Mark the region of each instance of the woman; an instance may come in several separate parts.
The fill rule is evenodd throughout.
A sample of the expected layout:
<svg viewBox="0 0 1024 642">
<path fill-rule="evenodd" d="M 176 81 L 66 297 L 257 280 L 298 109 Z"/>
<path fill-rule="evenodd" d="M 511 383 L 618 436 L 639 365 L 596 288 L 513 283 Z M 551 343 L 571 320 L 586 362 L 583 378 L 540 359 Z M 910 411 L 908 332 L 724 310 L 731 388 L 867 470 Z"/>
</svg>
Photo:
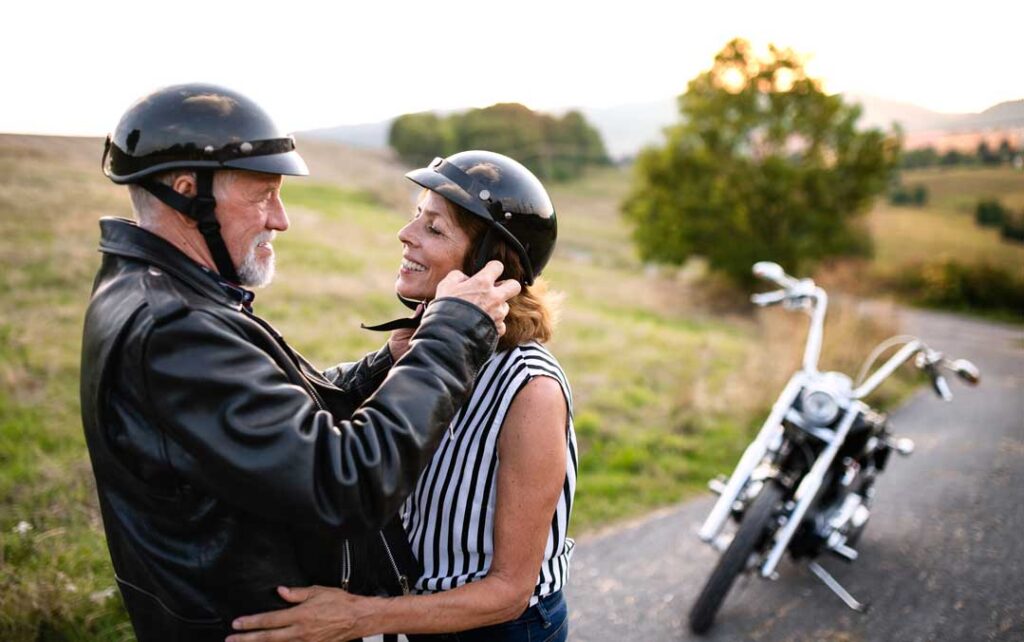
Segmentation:
<svg viewBox="0 0 1024 642">
<path fill-rule="evenodd" d="M 408 633 L 412 642 L 439 640 L 479 641 L 562 641 L 568 638 L 567 610 L 561 590 L 566 582 L 573 541 L 566 537 L 577 468 L 570 390 L 559 364 L 541 344 L 551 338 L 554 311 L 544 282 L 538 278 L 553 250 L 556 234 L 555 211 L 543 186 L 525 167 L 503 155 L 471 150 L 440 159 L 406 176 L 424 188 L 411 221 L 398 233 L 404 249 L 395 291 L 403 298 L 429 304 L 439 281 L 454 270 L 472 274 L 493 258 L 505 264 L 504 278 L 515 278 L 523 284 L 522 292 L 512 299 L 497 353 L 481 370 L 471 399 L 458 414 L 402 512 L 412 551 L 423 569 L 410 595 L 394 598 L 359 597 L 334 588 L 279 589 L 283 598 L 299 607 L 238 619 L 236 629 L 267 631 L 233 636 L 228 640 L 345 640 L 375 633 Z"/>
</svg>

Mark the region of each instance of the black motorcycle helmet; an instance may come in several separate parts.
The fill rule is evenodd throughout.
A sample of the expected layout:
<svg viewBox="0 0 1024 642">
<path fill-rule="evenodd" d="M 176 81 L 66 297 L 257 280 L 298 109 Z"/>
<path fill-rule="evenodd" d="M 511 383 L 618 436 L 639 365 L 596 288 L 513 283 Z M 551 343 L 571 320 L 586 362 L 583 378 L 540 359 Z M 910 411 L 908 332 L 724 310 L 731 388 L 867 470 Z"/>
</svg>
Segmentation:
<svg viewBox="0 0 1024 642">
<path fill-rule="evenodd" d="M 411 171 L 405 176 L 415 183 L 438 194 L 484 220 L 489 229 L 478 242 L 474 252 L 474 268 L 478 270 L 491 258 L 496 240 L 500 238 L 508 243 L 518 254 L 524 269 L 524 285 L 531 285 L 547 264 L 554 249 L 557 233 L 555 210 L 545 189 L 536 176 L 520 163 L 506 156 L 488 151 L 473 150 L 458 153 L 445 158 L 435 158 L 427 167 Z"/>
<path fill-rule="evenodd" d="M 220 227 L 214 214 L 216 203 L 212 193 L 213 172 L 219 169 L 234 169 L 273 174 L 305 176 L 309 174 L 306 164 L 295 149 L 294 139 L 282 133 L 262 108 L 250 99 L 234 91 L 212 84 L 191 83 L 162 88 L 138 100 L 124 113 L 112 134 L 107 137 L 102 163 L 103 173 L 116 184 L 138 184 L 164 203 L 196 220 L 221 275 L 234 283 L 239 281 L 235 268 L 219 231 Z M 197 178 L 197 195 L 190 199 L 152 177 L 157 174 L 176 169 L 195 170 Z"/>
</svg>

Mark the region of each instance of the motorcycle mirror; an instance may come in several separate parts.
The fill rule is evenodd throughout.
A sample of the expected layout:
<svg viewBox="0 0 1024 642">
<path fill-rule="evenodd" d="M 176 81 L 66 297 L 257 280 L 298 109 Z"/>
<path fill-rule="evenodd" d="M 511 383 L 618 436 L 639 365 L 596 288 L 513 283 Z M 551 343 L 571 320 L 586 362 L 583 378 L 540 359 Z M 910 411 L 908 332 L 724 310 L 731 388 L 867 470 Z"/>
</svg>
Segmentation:
<svg viewBox="0 0 1024 642">
<path fill-rule="evenodd" d="M 980 381 L 980 371 L 973 363 L 965 359 L 957 359 L 950 364 L 950 368 L 964 381 L 972 385 L 977 385 Z"/>
<path fill-rule="evenodd" d="M 789 280 L 782 267 L 775 262 L 761 261 L 754 264 L 752 271 L 755 276 L 777 283 L 782 284 Z"/>
</svg>

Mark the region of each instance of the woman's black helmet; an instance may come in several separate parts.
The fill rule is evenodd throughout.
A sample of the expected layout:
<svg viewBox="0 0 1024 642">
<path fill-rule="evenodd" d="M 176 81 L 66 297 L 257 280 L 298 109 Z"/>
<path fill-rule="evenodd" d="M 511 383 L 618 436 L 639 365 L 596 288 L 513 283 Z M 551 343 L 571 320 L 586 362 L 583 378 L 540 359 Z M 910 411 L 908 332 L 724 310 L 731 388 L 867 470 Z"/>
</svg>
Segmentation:
<svg viewBox="0 0 1024 642">
<path fill-rule="evenodd" d="M 476 269 L 481 268 L 491 256 L 496 238 L 506 241 L 518 254 L 524 269 L 524 284 L 531 285 L 547 264 L 554 249 L 557 233 L 555 210 L 544 187 L 534 174 L 518 162 L 506 156 L 488 151 L 473 150 L 461 152 L 445 158 L 435 158 L 427 167 L 411 171 L 405 176 L 415 183 L 438 194 L 484 220 L 488 226 L 488 232 L 478 241 L 474 261 Z"/>
<path fill-rule="evenodd" d="M 220 227 L 215 215 L 216 203 L 213 194 L 213 174 L 215 170 L 230 169 L 282 175 L 308 175 L 307 165 L 295 150 L 294 139 L 280 131 L 263 109 L 247 97 L 226 88 L 210 84 L 189 83 L 160 89 L 136 101 L 122 116 L 113 133 L 107 137 L 102 162 L 103 173 L 116 184 L 138 184 L 170 207 L 195 219 L 221 275 L 237 284 L 240 280 L 220 233 Z M 196 174 L 196 197 L 189 198 L 153 177 L 158 174 L 174 170 L 193 170 Z"/>
</svg>

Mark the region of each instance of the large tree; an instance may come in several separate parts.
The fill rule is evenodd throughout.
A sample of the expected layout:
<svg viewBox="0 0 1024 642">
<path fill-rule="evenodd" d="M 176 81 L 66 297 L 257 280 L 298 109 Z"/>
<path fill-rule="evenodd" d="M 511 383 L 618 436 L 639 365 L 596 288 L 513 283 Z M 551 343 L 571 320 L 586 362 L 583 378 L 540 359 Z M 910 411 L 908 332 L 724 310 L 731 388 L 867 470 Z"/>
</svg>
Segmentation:
<svg viewBox="0 0 1024 642">
<path fill-rule="evenodd" d="M 859 218 L 885 186 L 898 158 L 899 139 L 874 129 L 858 130 L 859 106 L 845 104 L 840 96 L 824 94 L 819 82 L 806 75 L 802 59 L 791 50 L 771 47 L 766 55 L 758 56 L 746 41 L 739 39 L 729 42 L 716 57 L 712 68 L 690 81 L 686 92 L 679 97 L 680 122 L 666 130 L 666 145 L 644 149 L 636 162 L 633 189 L 622 207 L 627 218 L 634 223 L 634 239 L 646 260 L 677 264 L 694 255 L 706 257 L 711 267 L 723 271 L 742 284 L 750 281 L 750 265 L 759 260 L 774 260 L 793 273 L 806 272 L 816 260 L 833 255 L 871 253 L 870 237 Z"/>
</svg>

